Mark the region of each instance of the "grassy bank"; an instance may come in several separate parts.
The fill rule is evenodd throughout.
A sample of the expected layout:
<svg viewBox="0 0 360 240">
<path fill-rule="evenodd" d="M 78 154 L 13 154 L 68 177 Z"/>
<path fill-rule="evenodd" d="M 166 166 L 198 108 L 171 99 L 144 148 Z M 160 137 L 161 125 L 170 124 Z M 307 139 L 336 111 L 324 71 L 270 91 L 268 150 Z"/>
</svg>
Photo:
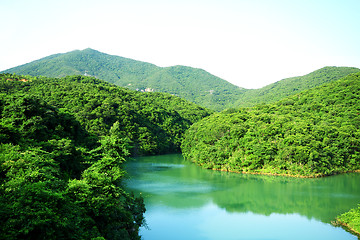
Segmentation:
<svg viewBox="0 0 360 240">
<path fill-rule="evenodd" d="M 348 230 L 352 233 L 355 234 L 360 237 L 360 205 L 356 208 L 352 209 L 349 211 L 339 216 L 333 224 L 337 226 L 341 226 Z"/>
</svg>

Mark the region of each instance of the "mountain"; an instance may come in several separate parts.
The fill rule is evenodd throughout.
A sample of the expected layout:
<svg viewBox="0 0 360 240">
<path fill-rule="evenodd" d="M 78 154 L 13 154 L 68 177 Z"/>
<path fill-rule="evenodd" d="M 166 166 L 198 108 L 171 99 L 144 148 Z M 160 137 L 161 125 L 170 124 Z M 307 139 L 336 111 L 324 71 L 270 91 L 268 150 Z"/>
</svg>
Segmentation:
<svg viewBox="0 0 360 240">
<path fill-rule="evenodd" d="M 57 77 L 62 77 L 70 75 L 78 75 L 93 76 L 111 83 L 134 90 L 145 91 L 163 92 L 178 96 L 202 106 L 213 110 L 220 111 L 232 107 L 248 107 L 260 104 L 275 102 L 283 98 L 328 82 L 337 80 L 349 74 L 360 71 L 360 69 L 348 67 L 326 67 L 303 76 L 295 77 L 284 79 L 259 89 L 246 89 L 238 87 L 201 69 L 183 66 L 159 67 L 153 64 L 113 55 L 106 54 L 89 48 L 84 50 L 77 50 L 66 53 L 53 55 L 16 67 L 3 71 L 7 73 L 14 73 L 23 75 Z"/>
<path fill-rule="evenodd" d="M 201 69 L 182 66 L 164 67 L 164 68 L 148 63 L 103 53 L 92 49 L 86 49 L 84 50 L 78 50 L 62 54 L 56 54 L 16 67 L 7 70 L 3 72 L 35 76 L 60 77 L 71 75 L 84 75 L 93 76 L 111 83 L 134 90 L 143 91 L 147 91 L 164 92 L 179 96 L 202 106 L 217 110 L 225 109 L 227 105 L 236 101 L 242 89 Z"/>
<path fill-rule="evenodd" d="M 351 67 L 325 67 L 320 69 L 303 76 L 295 77 L 284 79 L 259 89 L 249 89 L 239 96 L 239 98 L 233 106 L 240 107 L 247 107 L 254 106 L 260 104 L 272 103 L 305 90 L 313 88 L 329 82 L 335 81 L 350 74 L 355 73 L 360 71 L 360 69 Z"/>
<path fill-rule="evenodd" d="M 248 108 L 230 109 L 219 113 L 215 113 L 193 124 L 187 131 L 181 147 L 184 157 L 204 167 L 218 170 L 239 172 L 314 177 L 360 170 L 360 72 L 347 76 L 337 81 L 330 82 L 283 99 L 275 103 Z"/>
</svg>

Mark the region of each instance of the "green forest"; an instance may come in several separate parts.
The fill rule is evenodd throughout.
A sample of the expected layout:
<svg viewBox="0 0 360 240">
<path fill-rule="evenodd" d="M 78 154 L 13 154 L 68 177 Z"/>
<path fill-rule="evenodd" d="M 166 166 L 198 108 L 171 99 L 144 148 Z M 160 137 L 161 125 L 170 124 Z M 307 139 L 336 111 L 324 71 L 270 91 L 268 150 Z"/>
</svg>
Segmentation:
<svg viewBox="0 0 360 240">
<path fill-rule="evenodd" d="M 208 116 L 211 112 L 172 95 L 159 93 L 141 93 L 121 88 L 91 77 L 74 76 L 57 79 L 44 77 L 28 77 L 10 74 L 0 74 L 0 81 L 0 191 L 1 239 L 140 239 L 138 232 L 144 221 L 145 206 L 142 199 L 124 191 L 123 182 L 127 175 L 122 166 L 128 156 L 179 152 L 182 135 L 189 126 L 203 117 Z"/>
<path fill-rule="evenodd" d="M 206 168 L 228 171 L 252 173 L 274 174 L 309 177 L 313 177 L 329 175 L 351 171 L 360 170 L 360 115 L 360 73 L 349 75 L 342 79 L 295 95 L 284 99 L 274 104 L 261 105 L 251 108 L 230 109 L 220 113 L 216 113 L 192 125 L 186 133 L 182 146 L 183 153 L 186 158 Z"/>
</svg>

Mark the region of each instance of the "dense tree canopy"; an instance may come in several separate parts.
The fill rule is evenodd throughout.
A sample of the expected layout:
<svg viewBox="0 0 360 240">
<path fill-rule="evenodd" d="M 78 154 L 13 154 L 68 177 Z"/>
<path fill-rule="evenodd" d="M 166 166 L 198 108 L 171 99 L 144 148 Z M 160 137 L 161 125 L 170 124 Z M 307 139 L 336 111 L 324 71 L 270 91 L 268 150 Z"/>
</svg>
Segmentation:
<svg viewBox="0 0 360 240">
<path fill-rule="evenodd" d="M 116 147 L 108 148 L 104 151 L 98 141 L 88 133 L 72 115 L 60 112 L 55 108 L 45 103 L 40 99 L 19 93 L 8 96 L 0 94 L 0 181 L 1 185 L 0 190 L 1 217 L 0 226 L 2 230 L 0 234 L 0 239 L 87 239 L 99 237 L 114 239 L 138 239 L 138 227 L 143 223 L 142 215 L 145 210 L 142 200 L 132 196 L 122 190 L 121 185 L 125 174 L 121 169 L 122 157 L 121 152 L 117 155 L 108 155 L 112 151 L 117 151 Z M 99 145 L 98 149 L 92 150 L 92 145 Z"/>
<path fill-rule="evenodd" d="M 264 105 L 246 109 L 234 109 L 214 114 L 194 124 L 187 132 L 182 145 L 183 154 L 187 158 L 207 168 L 239 172 L 245 172 L 279 174 L 302 176 L 316 176 L 327 175 L 360 169 L 360 115 L 360 73 L 347 76 L 340 80 L 295 95 L 282 100 L 274 104 Z"/>
<path fill-rule="evenodd" d="M 91 77 L 68 77 L 61 79 L 38 77 L 26 77 L 2 73 L 0 77 L 0 231 L 0 239 L 140 239 L 138 231 L 144 222 L 143 214 L 145 210 L 143 199 L 135 197 L 124 190 L 123 181 L 126 175 L 122 165 L 128 155 L 151 154 L 179 151 L 179 146 L 184 132 L 192 123 L 209 114 L 207 110 L 173 96 L 165 94 L 148 94 L 122 89 Z"/>
<path fill-rule="evenodd" d="M 121 139 L 132 147 L 131 154 L 155 154 L 179 151 L 182 136 L 185 130 L 193 123 L 210 114 L 211 112 L 185 100 L 169 94 L 157 93 L 143 93 L 120 88 L 92 77 L 76 76 L 72 76 L 58 79 L 54 78 L 38 77 L 27 77 L 26 82 L 18 81 L 24 78 L 19 76 L 3 74 L 0 86 L 1 92 L 6 93 L 9 97 L 14 93 L 34 96 L 45 101 L 56 108 L 61 112 L 72 114 L 79 123 L 92 135 L 99 136 L 103 136 L 107 135 L 110 128 L 116 123 L 121 126 L 118 134 Z M 7 79 L 13 79 L 17 81 L 5 80 Z"/>
</svg>

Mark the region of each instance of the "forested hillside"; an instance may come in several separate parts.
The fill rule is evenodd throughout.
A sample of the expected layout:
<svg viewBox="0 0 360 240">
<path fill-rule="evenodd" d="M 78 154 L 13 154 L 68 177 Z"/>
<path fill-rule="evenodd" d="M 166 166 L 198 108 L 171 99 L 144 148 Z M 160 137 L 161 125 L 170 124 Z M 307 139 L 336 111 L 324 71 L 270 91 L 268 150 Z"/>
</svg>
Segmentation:
<svg viewBox="0 0 360 240">
<path fill-rule="evenodd" d="M 71 114 L 60 111 L 56 108 L 47 104 L 42 100 L 32 96 L 23 94 L 13 94 L 9 96 L 2 92 L 0 96 L 0 206 L 0 239 L 134 239 L 139 239 L 138 230 L 143 223 L 143 213 L 145 209 L 142 199 L 138 199 L 124 191 L 121 187 L 125 174 L 120 165 L 124 160 L 124 155 L 118 152 L 118 146 L 112 142 L 108 142 L 104 139 L 92 137 Z M 114 138 L 117 133 L 116 126 L 112 130 L 113 134 L 107 138 Z"/>
<path fill-rule="evenodd" d="M 3 93 L 12 94 L 22 94 L 34 96 L 41 99 L 62 111 L 71 113 L 89 133 L 98 136 L 102 136 L 107 135 L 109 130 L 115 123 L 119 125 L 122 136 L 132 147 L 132 153 L 137 155 L 150 154 L 155 154 L 179 151 L 180 142 L 182 137 L 182 133 L 193 123 L 210 114 L 210 112 L 194 104 L 168 94 L 158 93 L 142 93 L 118 87 L 92 77 L 76 76 L 72 76 L 58 79 L 42 77 L 26 78 L 26 82 L 6 80 L 7 79 L 20 79 L 24 77 L 9 75 L 2 75 L 3 81 L 0 89 Z"/>
<path fill-rule="evenodd" d="M 305 91 L 284 99 L 274 104 L 262 105 L 251 108 L 244 108 L 228 110 L 220 113 L 216 113 L 194 124 L 187 132 L 182 145 L 183 154 L 188 159 L 206 168 L 239 172 L 271 174 L 279 174 L 297 176 L 321 176 L 356 170 L 360 170 L 360 73 L 356 73 L 331 83 L 309 90 Z"/>
<path fill-rule="evenodd" d="M 123 180 L 127 174 L 122 168 L 122 164 L 128 155 L 165 153 L 179 151 L 179 146 L 184 132 L 191 124 L 205 116 L 209 115 L 209 111 L 169 94 L 153 93 L 142 93 L 120 88 L 95 78 L 76 76 L 58 79 L 42 77 L 26 77 L 2 73 L 0 77 L 0 167 L 0 239 L 139 239 L 138 230 L 144 222 L 143 214 L 145 210 L 142 198 L 137 198 L 123 190 Z"/>
<path fill-rule="evenodd" d="M 242 89 L 201 69 L 182 66 L 178 66 L 162 68 L 152 64 L 112 55 L 105 54 L 92 49 L 86 49 L 81 51 L 78 50 L 62 54 L 57 54 L 20 66 L 6 70 L 4 73 L 14 73 L 23 75 L 57 77 L 63 77 L 71 75 L 89 75 L 133 90 L 163 92 L 179 96 L 205 107 L 215 110 L 220 110 L 225 109 L 227 105 L 236 101 Z"/>
<path fill-rule="evenodd" d="M 236 107 L 249 107 L 254 106 L 259 104 L 263 104 L 272 103 L 305 90 L 320 86 L 323 84 L 335 81 L 349 74 L 359 72 L 360 69 L 356 68 L 346 67 L 325 67 L 320 69 L 303 76 L 295 77 L 284 79 L 259 89 L 247 89 L 243 94 L 239 95 L 238 99 L 233 106 Z"/>
</svg>

